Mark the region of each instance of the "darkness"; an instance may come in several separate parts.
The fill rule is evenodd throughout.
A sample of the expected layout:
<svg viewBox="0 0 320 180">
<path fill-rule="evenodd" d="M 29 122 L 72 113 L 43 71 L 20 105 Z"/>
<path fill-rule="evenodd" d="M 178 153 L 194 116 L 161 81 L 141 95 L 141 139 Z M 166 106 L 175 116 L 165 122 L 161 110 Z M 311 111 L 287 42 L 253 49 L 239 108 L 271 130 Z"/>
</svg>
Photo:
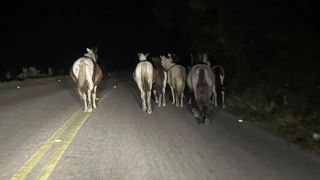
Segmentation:
<svg viewBox="0 0 320 180">
<path fill-rule="evenodd" d="M 99 49 L 99 63 L 109 70 L 116 69 L 123 66 L 128 67 L 136 62 L 137 52 L 146 52 L 158 47 L 157 36 L 162 33 L 158 31 L 155 19 L 152 13 L 152 5 L 151 1 L 115 1 L 111 3 L 108 1 L 72 2 L 59 0 L 61 1 L 28 1 L 12 4 L 5 17 L 6 24 L 5 28 L 9 36 L 5 36 L 6 41 L 5 46 L 9 51 L 9 60 L 5 61 L 5 66 L 1 68 L 3 73 L 3 68 L 7 71 L 21 71 L 22 67 L 36 66 L 45 70 L 50 66 L 55 68 L 59 68 L 63 67 L 69 69 L 72 63 L 78 58 L 82 56 L 87 47 L 97 46 Z"/>
<path fill-rule="evenodd" d="M 255 84 L 259 81 L 270 82 L 279 76 L 278 83 L 301 81 L 304 77 L 308 79 L 308 83 L 295 88 L 301 89 L 305 86 L 318 86 L 319 82 L 319 22 L 317 18 L 319 14 L 315 1 L 264 0 L 258 2 L 251 0 L 234 1 L 230 0 L 182 0 L 178 1 L 168 0 L 105 1 L 88 1 L 84 2 L 74 1 L 39 1 L 9 2 L 2 7 L 2 37 L 3 52 L 1 70 L 1 78 L 7 72 L 20 73 L 22 67 L 35 66 L 44 71 L 51 65 L 57 73 L 62 67 L 67 71 L 75 60 L 83 55 L 85 48 L 95 46 L 99 48 L 99 63 L 107 71 L 131 68 L 137 63 L 137 52 L 149 52 L 154 56 L 169 52 L 173 52 L 178 55 L 180 64 L 189 64 L 189 56 L 191 52 L 207 51 L 213 64 L 222 64 L 228 73 L 230 86 L 240 89 L 248 84 Z"/>
</svg>

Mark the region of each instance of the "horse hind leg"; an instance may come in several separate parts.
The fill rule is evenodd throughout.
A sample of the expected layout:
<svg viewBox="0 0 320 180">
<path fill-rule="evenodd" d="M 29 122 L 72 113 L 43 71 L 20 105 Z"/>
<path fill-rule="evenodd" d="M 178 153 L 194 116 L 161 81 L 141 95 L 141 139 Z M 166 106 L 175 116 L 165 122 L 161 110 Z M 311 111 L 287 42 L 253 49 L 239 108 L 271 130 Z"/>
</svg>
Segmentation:
<svg viewBox="0 0 320 180">
<path fill-rule="evenodd" d="M 144 90 L 141 89 L 141 91 L 140 89 L 141 93 L 142 107 L 142 111 L 146 111 L 147 110 L 146 101 L 146 92 L 145 94 Z"/>
<path fill-rule="evenodd" d="M 166 106 L 166 100 L 165 95 L 166 87 L 167 79 L 167 75 L 165 72 L 164 76 L 165 74 L 164 78 L 165 77 L 163 82 L 162 91 L 162 95 L 163 99 L 162 102 L 162 106 Z"/>
<path fill-rule="evenodd" d="M 162 103 L 162 93 L 160 91 L 159 96 L 159 100 L 158 107 L 161 107 Z"/>
<path fill-rule="evenodd" d="M 222 93 L 221 91 L 222 99 L 222 109 L 225 109 L 225 95 L 224 88 L 222 88 Z"/>
<path fill-rule="evenodd" d="M 157 90 L 155 89 L 154 88 L 153 92 L 156 104 L 157 103 L 158 104 L 159 103 L 157 94 Z"/>
<path fill-rule="evenodd" d="M 151 100 L 152 88 L 152 78 L 150 80 L 149 78 L 147 82 L 148 83 L 147 98 L 147 104 L 148 108 L 147 110 L 148 114 L 151 114 L 152 112 Z M 151 78 L 152 76 L 151 74 Z"/>
<path fill-rule="evenodd" d="M 175 92 L 172 86 L 169 84 L 171 90 L 172 98 L 172 104 L 175 104 L 175 99 L 176 101 L 175 97 L 176 99 L 175 94 Z"/>
<path fill-rule="evenodd" d="M 183 103 L 184 95 L 183 90 L 180 96 L 180 107 L 182 108 L 183 107 Z"/>
<path fill-rule="evenodd" d="M 203 106 L 203 123 L 207 124 L 207 126 L 210 122 L 209 118 L 208 117 L 208 109 L 206 105 L 204 108 Z"/>
<path fill-rule="evenodd" d="M 92 112 L 92 94 L 90 89 L 88 89 L 87 91 L 87 95 L 88 99 L 87 97 L 88 103 L 88 112 Z"/>
<path fill-rule="evenodd" d="M 151 90 L 148 90 L 147 93 L 147 110 L 148 114 L 151 114 L 152 113 L 151 100 Z"/>
<path fill-rule="evenodd" d="M 96 92 L 97 86 L 94 86 L 92 93 L 92 99 L 93 109 L 94 109 L 98 108 L 96 106 Z"/>
<path fill-rule="evenodd" d="M 214 86 L 212 90 L 213 91 L 213 95 L 214 101 L 213 99 L 214 103 L 214 106 L 217 107 L 217 96 L 216 87 Z"/>
<path fill-rule="evenodd" d="M 83 91 L 80 89 L 78 89 L 79 94 L 82 99 L 83 99 L 84 105 L 84 112 L 88 112 L 88 110 L 87 97 L 85 92 L 81 92 Z"/>
</svg>

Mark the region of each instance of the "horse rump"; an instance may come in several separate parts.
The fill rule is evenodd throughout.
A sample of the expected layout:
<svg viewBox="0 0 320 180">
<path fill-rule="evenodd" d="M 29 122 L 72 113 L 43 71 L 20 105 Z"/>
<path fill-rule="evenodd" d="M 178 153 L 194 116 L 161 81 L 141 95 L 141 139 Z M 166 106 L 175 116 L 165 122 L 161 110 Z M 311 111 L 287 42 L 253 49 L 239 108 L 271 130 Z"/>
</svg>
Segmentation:
<svg viewBox="0 0 320 180">
<path fill-rule="evenodd" d="M 200 69 L 199 72 L 199 76 L 196 91 L 195 93 L 198 95 L 196 95 L 197 99 L 196 98 L 198 108 L 200 113 L 200 120 L 203 124 L 205 122 L 207 115 L 208 108 L 210 100 L 210 91 L 211 91 L 208 84 L 207 83 L 204 69 Z M 198 122 L 199 124 L 199 121 Z"/>
<path fill-rule="evenodd" d="M 196 118 L 198 123 L 204 123 L 208 124 L 209 122 L 208 115 L 210 99 L 212 92 L 213 85 L 214 81 L 214 76 L 209 66 L 202 64 L 197 64 L 192 67 L 188 75 L 188 79 L 187 83 L 190 91 L 192 107 L 192 112 L 195 117 Z"/>
</svg>

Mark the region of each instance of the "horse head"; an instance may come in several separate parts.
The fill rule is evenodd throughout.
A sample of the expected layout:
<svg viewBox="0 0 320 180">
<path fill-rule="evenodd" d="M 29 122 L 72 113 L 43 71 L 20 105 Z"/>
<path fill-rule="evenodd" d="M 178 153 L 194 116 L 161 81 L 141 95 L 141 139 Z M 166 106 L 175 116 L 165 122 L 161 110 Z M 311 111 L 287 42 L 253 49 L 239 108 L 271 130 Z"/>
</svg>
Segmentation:
<svg viewBox="0 0 320 180">
<path fill-rule="evenodd" d="M 155 67 L 160 68 L 158 67 L 162 67 L 161 62 L 161 58 L 159 57 L 152 57 L 152 60 L 155 66 Z"/>
<path fill-rule="evenodd" d="M 167 70 L 172 66 L 174 65 L 173 60 L 171 57 L 172 56 L 167 57 L 163 55 L 160 56 L 161 60 L 161 65 Z"/>
<path fill-rule="evenodd" d="M 146 61 L 147 59 L 147 55 L 148 57 L 149 53 L 144 54 L 142 53 L 138 53 L 139 61 Z"/>
<path fill-rule="evenodd" d="M 87 48 L 86 51 L 87 49 L 87 54 L 86 52 L 84 56 L 86 56 L 90 58 L 95 62 L 97 62 L 98 57 L 97 53 L 98 49 L 97 48 L 93 48 L 91 49 Z"/>
</svg>

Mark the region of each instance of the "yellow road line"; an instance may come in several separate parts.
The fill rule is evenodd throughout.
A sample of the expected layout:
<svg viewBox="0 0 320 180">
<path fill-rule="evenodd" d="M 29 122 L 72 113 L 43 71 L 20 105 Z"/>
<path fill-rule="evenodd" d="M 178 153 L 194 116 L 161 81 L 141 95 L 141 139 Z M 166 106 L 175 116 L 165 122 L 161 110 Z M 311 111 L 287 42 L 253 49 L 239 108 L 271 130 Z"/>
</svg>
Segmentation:
<svg viewBox="0 0 320 180">
<path fill-rule="evenodd" d="M 73 127 L 71 131 L 61 144 L 51 156 L 50 158 L 39 173 L 38 174 L 36 178 L 38 180 L 43 180 L 48 179 L 55 167 L 61 158 L 65 151 L 69 145 L 73 140 L 79 130 L 89 117 L 91 114 L 92 113 L 87 113 L 86 116 Z"/>
<path fill-rule="evenodd" d="M 66 121 L 65 122 L 54 134 L 52 134 L 50 138 L 33 154 L 22 166 L 19 170 L 15 172 L 15 173 L 11 178 L 11 180 L 25 179 L 25 178 L 31 171 L 34 167 L 42 158 L 50 148 L 54 142 L 55 139 L 59 138 L 68 127 L 69 127 L 73 120 L 78 114 L 81 110 L 81 108 L 80 108 Z"/>
<path fill-rule="evenodd" d="M 80 108 L 66 121 L 64 123 L 59 129 L 55 132 L 51 136 L 34 154 L 21 166 L 19 170 L 15 172 L 11 178 L 11 180 L 18 180 L 25 179 L 27 176 L 37 164 L 43 157 L 52 146 L 55 142 L 55 140 L 61 137 L 61 136 L 68 127 L 77 119 L 74 118 L 79 116 L 79 115 L 83 116 L 82 108 Z M 49 176 L 59 160 L 63 154 L 65 150 L 71 142 L 73 138 L 71 138 L 69 143 L 65 146 L 62 146 L 66 148 L 65 149 L 61 149 L 62 154 L 60 155 L 53 155 L 58 157 L 59 158 L 55 158 L 55 163 L 52 159 L 52 162 L 45 166 L 52 166 L 51 171 L 47 172 L 49 173 L 47 177 L 49 177 Z M 84 123 L 91 113 L 84 113 L 87 114 L 85 118 L 81 120 L 81 122 L 76 124 L 69 135 L 75 136 L 82 125 Z M 112 90 L 104 95 L 102 99 L 97 103 L 99 103 L 107 96 L 112 92 L 115 90 Z"/>
<path fill-rule="evenodd" d="M 38 174 L 36 178 L 37 179 L 48 179 L 54 169 L 60 160 L 66 150 L 75 137 L 79 130 L 82 126 L 87 120 L 90 117 L 91 113 L 86 113 L 86 115 L 80 120 L 77 121 L 80 123 L 78 123 L 73 127 L 71 131 L 61 144 L 51 156 L 47 163 L 47 165 L 46 163 Z M 104 97 L 100 99 L 102 100 L 103 99 L 112 93 L 115 90 L 112 90 L 103 96 Z"/>
<path fill-rule="evenodd" d="M 90 113 L 86 113 L 86 115 L 80 120 L 78 122 L 72 129 L 68 135 L 63 141 L 59 147 L 57 147 L 56 151 L 52 154 L 50 158 L 39 173 L 38 174 L 36 178 L 36 179 L 40 179 L 43 180 L 48 179 L 57 164 L 60 160 L 66 150 L 82 126 L 90 116 L 92 114 Z M 105 95 L 104 95 L 102 99 L 103 99 L 112 93 L 115 90 L 113 90 L 111 91 Z"/>
</svg>

